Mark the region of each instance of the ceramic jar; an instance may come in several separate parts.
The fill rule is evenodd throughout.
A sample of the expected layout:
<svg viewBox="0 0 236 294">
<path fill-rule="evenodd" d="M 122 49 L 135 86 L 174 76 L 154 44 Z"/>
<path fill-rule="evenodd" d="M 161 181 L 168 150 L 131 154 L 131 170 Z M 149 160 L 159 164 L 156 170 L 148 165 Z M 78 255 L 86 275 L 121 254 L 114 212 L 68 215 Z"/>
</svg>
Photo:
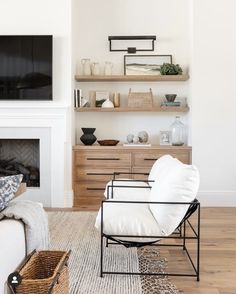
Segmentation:
<svg viewBox="0 0 236 294">
<path fill-rule="evenodd" d="M 85 58 L 81 60 L 82 66 L 82 71 L 83 75 L 91 75 L 91 68 L 90 59 L 86 58 Z"/>
<path fill-rule="evenodd" d="M 100 64 L 98 62 L 94 62 L 93 64 L 92 62 L 92 75 L 100 75 Z"/>
</svg>

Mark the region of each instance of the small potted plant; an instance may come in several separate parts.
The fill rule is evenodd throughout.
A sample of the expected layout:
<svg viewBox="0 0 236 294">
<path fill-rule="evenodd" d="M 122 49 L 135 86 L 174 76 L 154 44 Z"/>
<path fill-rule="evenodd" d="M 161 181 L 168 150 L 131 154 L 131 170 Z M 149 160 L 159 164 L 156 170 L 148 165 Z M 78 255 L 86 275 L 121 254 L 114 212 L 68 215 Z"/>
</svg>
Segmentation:
<svg viewBox="0 0 236 294">
<path fill-rule="evenodd" d="M 160 66 L 160 71 L 161 75 L 181 75 L 183 71 L 181 67 L 180 68 L 179 64 L 163 63 L 164 64 Z"/>
</svg>

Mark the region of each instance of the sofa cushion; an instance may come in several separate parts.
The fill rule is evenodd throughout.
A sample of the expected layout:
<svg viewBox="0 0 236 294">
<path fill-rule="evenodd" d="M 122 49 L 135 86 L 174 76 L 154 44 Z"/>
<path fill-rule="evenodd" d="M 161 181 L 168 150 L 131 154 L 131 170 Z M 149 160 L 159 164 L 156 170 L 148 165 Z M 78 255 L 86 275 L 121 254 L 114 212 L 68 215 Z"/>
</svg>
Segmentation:
<svg viewBox="0 0 236 294">
<path fill-rule="evenodd" d="M 18 189 L 23 178 L 23 175 L 19 174 L 19 175 L 8 176 L 4 177 L 0 177 L 0 211 L 6 208 L 9 202 L 14 196 L 14 195 Z"/>
<path fill-rule="evenodd" d="M 16 270 L 16 269 L 26 256 L 26 249 L 25 230 L 23 222 L 18 220 L 10 219 L 5 219 L 0 221 L 0 238 L 1 242 L 0 249 L 0 294 L 9 293 L 6 291 L 7 287 L 7 283 L 6 283 L 8 275 Z"/>
<path fill-rule="evenodd" d="M 199 175 L 198 171 L 196 167 L 191 165 L 187 165 L 180 162 L 176 163 L 178 164 L 173 165 L 166 175 L 160 179 L 160 181 L 155 182 L 152 188 L 150 195 L 150 201 L 167 202 L 192 202 L 196 197 L 199 185 Z M 170 235 L 176 228 L 179 224 L 183 218 L 188 209 L 189 205 L 182 205 L 178 204 L 174 205 L 164 204 L 150 204 L 150 208 L 156 220 L 160 226 L 164 235 Z"/>
<path fill-rule="evenodd" d="M 148 180 L 151 181 L 159 181 L 162 175 L 167 173 L 170 168 L 172 164 L 178 162 L 178 160 L 174 158 L 170 155 L 163 155 L 165 156 L 161 156 L 158 160 L 157 159 L 153 165 L 149 174 Z M 149 182 L 149 185 L 152 186 L 154 182 Z"/>
</svg>

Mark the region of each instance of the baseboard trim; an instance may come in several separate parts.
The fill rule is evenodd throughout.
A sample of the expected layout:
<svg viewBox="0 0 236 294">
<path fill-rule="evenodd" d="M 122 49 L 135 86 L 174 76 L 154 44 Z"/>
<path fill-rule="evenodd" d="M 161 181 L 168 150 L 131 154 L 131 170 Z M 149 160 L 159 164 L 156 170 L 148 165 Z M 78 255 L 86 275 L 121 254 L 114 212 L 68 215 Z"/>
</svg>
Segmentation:
<svg viewBox="0 0 236 294">
<path fill-rule="evenodd" d="M 69 208 L 73 207 L 73 197 L 74 199 L 73 194 L 73 190 L 69 190 L 71 191 L 64 191 L 64 206 L 65 208 Z"/>
<path fill-rule="evenodd" d="M 236 191 L 199 191 L 198 195 L 197 199 L 198 198 L 202 206 L 213 207 L 236 207 Z"/>
</svg>

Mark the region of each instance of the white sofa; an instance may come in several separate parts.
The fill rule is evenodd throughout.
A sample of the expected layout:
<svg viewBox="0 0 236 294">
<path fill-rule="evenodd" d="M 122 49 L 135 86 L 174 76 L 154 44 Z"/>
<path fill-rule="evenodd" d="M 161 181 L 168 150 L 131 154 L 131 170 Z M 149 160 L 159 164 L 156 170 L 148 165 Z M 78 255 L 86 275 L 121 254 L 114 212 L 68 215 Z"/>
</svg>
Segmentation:
<svg viewBox="0 0 236 294">
<path fill-rule="evenodd" d="M 26 249 L 25 232 L 23 223 L 21 221 L 10 219 L 5 219 L 0 221 L 0 294 L 10 293 L 7 288 L 8 288 L 6 283 L 8 275 L 14 271 L 26 256 Z"/>
</svg>

